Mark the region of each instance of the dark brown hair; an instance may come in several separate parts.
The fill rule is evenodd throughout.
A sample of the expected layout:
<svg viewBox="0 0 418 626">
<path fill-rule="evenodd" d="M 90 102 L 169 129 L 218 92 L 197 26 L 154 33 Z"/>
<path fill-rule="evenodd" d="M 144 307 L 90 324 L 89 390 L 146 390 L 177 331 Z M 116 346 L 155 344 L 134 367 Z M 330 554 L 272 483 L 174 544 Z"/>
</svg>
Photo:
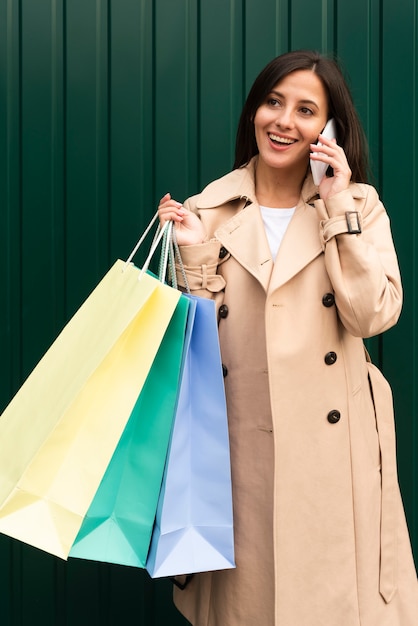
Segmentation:
<svg viewBox="0 0 418 626">
<path fill-rule="evenodd" d="M 323 84 L 328 98 L 329 118 L 333 117 L 336 123 L 338 142 L 345 152 L 350 167 L 352 171 L 352 180 L 358 182 L 367 182 L 368 172 L 368 152 L 364 132 L 355 109 L 350 91 L 341 70 L 335 61 L 314 51 L 306 50 L 299 50 L 283 54 L 272 60 L 260 73 L 253 84 L 248 95 L 241 114 L 237 131 L 234 169 L 242 166 L 248 163 L 252 157 L 258 154 L 253 121 L 257 110 L 275 86 L 290 73 L 301 70 L 311 70 L 319 77 Z"/>
</svg>

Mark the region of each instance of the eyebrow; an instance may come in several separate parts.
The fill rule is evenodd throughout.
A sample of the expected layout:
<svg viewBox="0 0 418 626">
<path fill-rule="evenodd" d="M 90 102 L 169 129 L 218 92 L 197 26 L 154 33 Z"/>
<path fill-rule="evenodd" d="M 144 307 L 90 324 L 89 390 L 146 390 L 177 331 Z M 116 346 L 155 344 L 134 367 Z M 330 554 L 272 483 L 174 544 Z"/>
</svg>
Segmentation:
<svg viewBox="0 0 418 626">
<path fill-rule="evenodd" d="M 303 99 L 298 101 L 301 104 L 309 104 L 313 105 L 317 108 L 319 108 L 318 104 L 314 101 L 309 99 Z M 285 98 L 285 95 L 275 90 L 272 90 L 270 93 L 280 97 Z"/>
</svg>

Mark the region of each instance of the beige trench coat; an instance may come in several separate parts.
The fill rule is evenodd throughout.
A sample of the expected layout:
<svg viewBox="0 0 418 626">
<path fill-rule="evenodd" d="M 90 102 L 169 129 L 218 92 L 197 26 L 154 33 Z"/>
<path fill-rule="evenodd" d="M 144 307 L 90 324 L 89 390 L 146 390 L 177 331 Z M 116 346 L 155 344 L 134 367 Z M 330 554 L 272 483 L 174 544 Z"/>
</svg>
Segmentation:
<svg viewBox="0 0 418 626">
<path fill-rule="evenodd" d="M 383 332 L 396 323 L 401 309 L 402 295 L 399 272 L 387 215 L 373 187 L 354 184 L 325 203 L 318 196 L 310 176 L 306 180 L 299 203 L 273 263 L 254 189 L 254 159 L 247 167 L 233 171 L 187 201 L 186 206 L 199 214 L 208 234 L 208 243 L 181 248 L 192 293 L 216 299 L 219 309 L 219 333 L 224 367 L 230 434 L 237 569 L 196 575 L 183 592 L 175 588 L 175 603 L 194 626 L 418 626 L 418 585 L 396 475 L 395 441 L 390 388 L 378 370 L 367 362 L 362 339 Z M 362 233 L 348 233 L 348 221 L 353 229 Z M 375 395 L 376 414 L 370 387 Z"/>
</svg>

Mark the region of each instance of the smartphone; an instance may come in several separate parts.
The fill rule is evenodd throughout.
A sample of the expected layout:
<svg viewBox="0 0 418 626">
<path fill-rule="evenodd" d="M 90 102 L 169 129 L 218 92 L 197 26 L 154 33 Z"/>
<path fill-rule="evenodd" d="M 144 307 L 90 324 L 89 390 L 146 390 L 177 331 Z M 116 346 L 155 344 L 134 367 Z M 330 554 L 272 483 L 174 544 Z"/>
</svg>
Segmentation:
<svg viewBox="0 0 418 626">
<path fill-rule="evenodd" d="M 313 179 L 315 185 L 319 185 L 329 166 L 328 164 L 318 161 L 311 161 L 310 162 Z M 327 123 L 323 130 L 321 134 L 329 139 L 337 139 L 336 134 L 336 127 L 335 122 L 332 117 Z M 317 145 L 322 145 L 319 141 Z"/>
</svg>

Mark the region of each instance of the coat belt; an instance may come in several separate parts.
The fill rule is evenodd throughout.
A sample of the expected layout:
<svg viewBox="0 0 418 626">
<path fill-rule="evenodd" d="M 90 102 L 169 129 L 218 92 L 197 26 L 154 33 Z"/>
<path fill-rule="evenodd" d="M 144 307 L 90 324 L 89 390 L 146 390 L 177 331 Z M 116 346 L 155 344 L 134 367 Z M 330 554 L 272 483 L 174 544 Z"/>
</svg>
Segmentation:
<svg viewBox="0 0 418 626">
<path fill-rule="evenodd" d="M 367 364 L 372 387 L 381 454 L 381 475 L 382 479 L 381 500 L 381 518 L 380 541 L 381 556 L 380 565 L 380 593 L 387 604 L 392 600 L 397 590 L 397 534 L 399 495 L 397 471 L 395 433 L 392 392 L 388 383 L 378 368 L 369 361 Z"/>
</svg>

